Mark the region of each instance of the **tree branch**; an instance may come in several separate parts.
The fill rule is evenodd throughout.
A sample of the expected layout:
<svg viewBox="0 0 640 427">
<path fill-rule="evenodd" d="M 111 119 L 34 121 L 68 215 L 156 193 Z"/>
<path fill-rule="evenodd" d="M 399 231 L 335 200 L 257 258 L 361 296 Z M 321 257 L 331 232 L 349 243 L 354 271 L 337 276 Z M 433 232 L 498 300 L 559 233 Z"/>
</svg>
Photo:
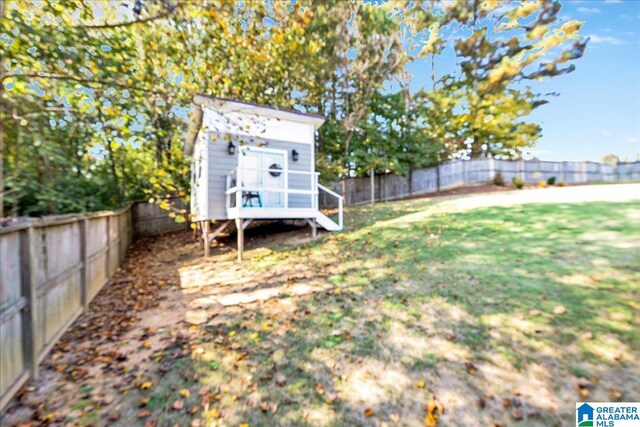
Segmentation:
<svg viewBox="0 0 640 427">
<path fill-rule="evenodd" d="M 18 77 L 37 78 L 61 80 L 69 80 L 81 83 L 92 83 L 112 86 L 124 89 L 135 91 L 165 95 L 165 91 L 154 90 L 138 87 L 134 87 L 124 84 L 116 82 L 96 79 L 89 79 L 62 74 L 42 73 L 10 73 L 2 76 L 2 80 L 9 77 Z"/>
<path fill-rule="evenodd" d="M 161 19 L 173 13 L 175 9 L 175 7 L 164 12 L 159 14 L 152 17 L 141 19 L 135 20 L 116 23 L 108 23 L 93 25 L 76 25 L 71 28 L 83 28 L 89 30 L 104 30 L 116 28 L 123 27 L 149 22 L 156 20 Z"/>
</svg>

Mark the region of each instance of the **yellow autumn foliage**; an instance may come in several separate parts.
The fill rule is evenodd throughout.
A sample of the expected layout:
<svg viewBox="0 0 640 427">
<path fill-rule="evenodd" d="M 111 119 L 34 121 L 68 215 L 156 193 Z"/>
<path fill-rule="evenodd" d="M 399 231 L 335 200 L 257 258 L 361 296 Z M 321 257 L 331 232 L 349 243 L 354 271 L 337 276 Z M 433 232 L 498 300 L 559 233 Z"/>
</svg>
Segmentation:
<svg viewBox="0 0 640 427">
<path fill-rule="evenodd" d="M 482 2 L 480 6 L 480 10 L 487 12 L 491 11 L 497 8 L 504 1 L 500 0 L 487 0 L 483 2 Z"/>
<path fill-rule="evenodd" d="M 506 78 L 514 76 L 518 74 L 521 70 L 521 63 L 515 59 L 504 56 L 497 67 L 489 72 L 488 77 L 488 81 L 490 84 L 494 84 Z"/>
<path fill-rule="evenodd" d="M 439 37 L 438 32 L 439 34 L 440 27 L 438 23 L 436 23 L 430 28 L 429 38 L 427 42 L 424 46 L 421 52 L 421 55 L 426 55 L 435 53 L 435 46 L 438 41 Z"/>
</svg>

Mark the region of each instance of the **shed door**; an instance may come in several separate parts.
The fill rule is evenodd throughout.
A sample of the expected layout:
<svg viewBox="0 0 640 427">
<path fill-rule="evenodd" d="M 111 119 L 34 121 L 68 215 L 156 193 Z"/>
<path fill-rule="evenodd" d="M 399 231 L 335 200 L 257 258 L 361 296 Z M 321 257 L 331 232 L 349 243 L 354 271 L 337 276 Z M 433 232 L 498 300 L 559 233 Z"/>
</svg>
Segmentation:
<svg viewBox="0 0 640 427">
<path fill-rule="evenodd" d="M 242 158 L 242 166 L 243 186 L 260 190 L 258 191 L 248 191 L 243 194 L 243 207 L 268 207 L 273 208 L 284 207 L 284 192 L 280 191 L 268 191 L 271 190 L 285 190 L 285 184 L 286 152 L 279 150 L 266 150 L 251 147 L 247 148 Z"/>
<path fill-rule="evenodd" d="M 264 203 L 266 207 L 284 207 L 284 192 L 267 191 L 270 189 L 285 190 L 284 181 L 284 164 L 285 158 L 282 153 L 265 152 L 262 157 L 263 163 L 263 178 L 264 186 L 267 190 L 265 193 Z"/>
</svg>

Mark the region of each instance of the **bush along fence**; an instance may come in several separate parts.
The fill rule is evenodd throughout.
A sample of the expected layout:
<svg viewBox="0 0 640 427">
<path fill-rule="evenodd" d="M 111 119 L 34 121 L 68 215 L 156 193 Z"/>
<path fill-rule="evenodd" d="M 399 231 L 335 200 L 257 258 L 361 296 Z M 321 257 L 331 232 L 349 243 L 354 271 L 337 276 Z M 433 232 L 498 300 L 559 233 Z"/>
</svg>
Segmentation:
<svg viewBox="0 0 640 427">
<path fill-rule="evenodd" d="M 119 210 L 86 214 L 71 214 L 31 219 L 20 224 L 0 229 L 0 414 L 12 397 L 28 379 L 38 377 L 38 366 L 70 324 L 82 313 L 123 261 L 128 247 L 136 236 L 147 236 L 180 229 L 188 229 L 188 224 L 178 224 L 157 206 L 145 203 L 133 203 Z"/>
<path fill-rule="evenodd" d="M 498 171 L 506 183 L 510 183 L 514 177 L 526 183 L 539 183 L 555 176 L 555 183 L 579 183 L 640 180 L 640 162 L 622 163 L 615 168 L 608 164 L 589 162 L 572 162 L 526 161 L 522 160 L 518 161 L 490 159 L 476 159 L 474 160 L 461 160 L 444 163 L 436 167 L 414 169 L 406 176 L 387 174 L 375 175 L 373 182 L 373 192 L 371 177 L 353 178 L 346 180 L 345 203 L 352 205 L 367 203 L 374 201 L 386 201 L 433 193 L 439 191 L 452 189 L 468 185 L 492 183 Z M 342 184 L 339 180 L 329 183 L 328 187 L 342 194 Z M 322 198 L 319 203 L 324 207 L 331 207 L 332 200 Z"/>
</svg>

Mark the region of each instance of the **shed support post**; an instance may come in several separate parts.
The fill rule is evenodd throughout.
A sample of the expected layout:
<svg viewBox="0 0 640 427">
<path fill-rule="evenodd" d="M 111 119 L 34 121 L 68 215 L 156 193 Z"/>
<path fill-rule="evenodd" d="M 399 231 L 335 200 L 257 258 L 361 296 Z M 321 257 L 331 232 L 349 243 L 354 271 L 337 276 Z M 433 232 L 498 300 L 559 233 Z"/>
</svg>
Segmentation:
<svg viewBox="0 0 640 427">
<path fill-rule="evenodd" d="M 243 219 L 239 218 L 236 218 L 237 238 L 237 259 L 239 262 L 242 261 L 242 257 L 244 248 L 244 234 Z"/>
<path fill-rule="evenodd" d="M 309 223 L 311 227 L 311 229 L 312 239 L 315 240 L 317 239 L 317 227 L 316 218 L 311 218 L 313 219 L 310 219 Z"/>
<path fill-rule="evenodd" d="M 209 241 L 208 237 L 209 233 L 209 221 L 207 220 L 202 222 L 203 243 L 204 245 L 204 256 L 207 257 L 209 256 Z"/>
</svg>

